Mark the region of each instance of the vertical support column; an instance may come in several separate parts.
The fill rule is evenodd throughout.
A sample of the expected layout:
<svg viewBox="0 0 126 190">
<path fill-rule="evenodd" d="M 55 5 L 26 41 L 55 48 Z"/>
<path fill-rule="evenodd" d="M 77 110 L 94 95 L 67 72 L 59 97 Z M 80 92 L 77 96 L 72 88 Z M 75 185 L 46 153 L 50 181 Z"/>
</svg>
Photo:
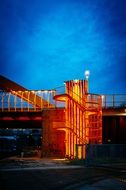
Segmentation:
<svg viewBox="0 0 126 190">
<path fill-rule="evenodd" d="M 21 91 L 21 111 L 23 111 L 23 91 Z"/>
<path fill-rule="evenodd" d="M 29 101 L 30 95 L 30 91 L 27 91 L 28 99 L 28 113 L 29 111 Z"/>
<path fill-rule="evenodd" d="M 83 143 L 83 139 L 82 132 L 83 131 L 82 124 L 82 113 L 81 115 L 82 111 L 78 108 L 77 107 L 78 113 L 78 120 L 77 118 L 78 122 L 77 128 L 78 126 L 77 130 L 78 136 L 79 137 L 77 143 L 78 144 L 79 144 Z"/>
<path fill-rule="evenodd" d="M 52 92 L 52 96 L 53 98 L 56 94 L 56 91 L 54 89 Z M 55 107 L 57 107 L 56 100 L 54 100 L 55 102 Z"/>
<path fill-rule="evenodd" d="M 2 94 L 1 104 L 2 102 L 2 111 L 4 111 L 4 91 Z"/>
<path fill-rule="evenodd" d="M 17 98 L 16 100 L 16 95 L 14 95 L 14 109 L 16 113 L 16 102 Z"/>
<path fill-rule="evenodd" d="M 34 111 L 36 111 L 36 92 L 34 92 Z"/>
<path fill-rule="evenodd" d="M 12 94 L 8 93 L 8 110 L 10 113 L 10 95 Z"/>
<path fill-rule="evenodd" d="M 43 91 L 41 91 L 41 111 L 43 107 Z"/>
<path fill-rule="evenodd" d="M 69 150 L 70 152 L 70 146 L 69 148 L 70 144 L 70 130 L 68 129 L 69 127 L 69 121 L 70 109 L 69 108 L 70 104 L 69 106 L 70 103 L 68 98 L 66 101 L 66 108 L 65 112 L 66 126 L 65 125 L 66 129 L 66 138 L 65 136 L 66 140 L 65 138 L 66 144 L 66 156 L 69 156 L 70 154 Z"/>
</svg>

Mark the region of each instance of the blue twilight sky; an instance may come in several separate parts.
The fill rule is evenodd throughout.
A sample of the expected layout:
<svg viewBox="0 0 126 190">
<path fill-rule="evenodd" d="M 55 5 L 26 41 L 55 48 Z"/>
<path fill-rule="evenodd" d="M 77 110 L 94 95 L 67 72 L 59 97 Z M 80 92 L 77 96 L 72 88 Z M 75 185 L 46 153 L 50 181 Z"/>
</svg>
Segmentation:
<svg viewBox="0 0 126 190">
<path fill-rule="evenodd" d="M 84 79 L 84 72 L 86 69 L 90 70 L 91 75 L 89 80 L 90 92 L 95 93 L 126 93 L 126 24 L 126 0 L 5 0 L 1 0 L 0 5 L 0 73 L 29 89 L 51 89 L 60 86 L 62 86 L 64 81 L 74 79 Z"/>
</svg>

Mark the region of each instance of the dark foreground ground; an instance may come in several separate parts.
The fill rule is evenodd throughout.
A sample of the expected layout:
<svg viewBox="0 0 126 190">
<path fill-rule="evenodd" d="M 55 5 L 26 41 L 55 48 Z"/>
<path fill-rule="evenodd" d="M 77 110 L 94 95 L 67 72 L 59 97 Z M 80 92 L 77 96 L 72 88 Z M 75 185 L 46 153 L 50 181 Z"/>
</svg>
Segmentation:
<svg viewBox="0 0 126 190">
<path fill-rule="evenodd" d="M 119 163 L 107 165 L 103 167 L 99 166 L 87 167 L 83 165 L 79 166 L 80 165 L 71 165 L 68 160 L 43 159 L 34 158 L 28 159 L 30 158 L 21 158 L 11 157 L 13 158 L 5 159 L 0 161 L 0 190 L 53 190 L 57 189 L 62 190 L 62 189 L 67 190 L 71 189 L 86 190 L 126 190 L 126 163 Z"/>
</svg>

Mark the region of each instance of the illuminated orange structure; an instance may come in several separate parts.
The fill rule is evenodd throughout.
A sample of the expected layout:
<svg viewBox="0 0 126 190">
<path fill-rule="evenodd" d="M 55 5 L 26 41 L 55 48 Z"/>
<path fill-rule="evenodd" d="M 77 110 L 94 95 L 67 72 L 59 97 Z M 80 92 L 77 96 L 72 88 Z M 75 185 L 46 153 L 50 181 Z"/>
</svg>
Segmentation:
<svg viewBox="0 0 126 190">
<path fill-rule="evenodd" d="M 102 107 L 101 96 L 93 94 L 88 94 L 88 81 L 86 80 L 73 80 L 65 82 L 66 92 L 65 94 L 58 95 L 54 97 L 56 100 L 61 101 L 65 101 L 66 105 L 65 110 L 65 124 L 64 128 L 58 128 L 65 131 L 66 153 L 67 156 L 71 158 L 85 158 L 85 145 L 90 143 L 93 144 L 98 144 L 102 143 Z"/>
<path fill-rule="evenodd" d="M 1 108 L 2 112 L 7 111 L 24 112 L 39 112 L 41 121 L 42 129 L 42 156 L 66 156 L 73 159 L 76 158 L 85 158 L 85 148 L 86 144 L 102 144 L 102 99 L 100 95 L 92 94 L 88 94 L 88 80 L 73 80 L 65 82 L 65 93 L 57 95 L 55 90 L 51 91 L 42 91 L 38 92 L 34 91 L 30 91 L 11 81 L 0 75 L 0 89 L 7 91 L 6 95 L 2 95 L 1 102 Z M 57 107 L 55 103 L 59 101 L 66 103 L 64 107 Z M 11 93 L 14 97 L 14 105 L 10 107 L 10 102 L 12 99 L 10 95 Z M 17 103 L 17 98 L 21 99 L 20 107 L 16 107 Z M 24 100 L 27 104 L 27 108 L 22 106 Z M 7 108 L 4 108 L 5 101 L 7 104 Z M 53 102 L 50 101 L 53 99 Z"/>
</svg>

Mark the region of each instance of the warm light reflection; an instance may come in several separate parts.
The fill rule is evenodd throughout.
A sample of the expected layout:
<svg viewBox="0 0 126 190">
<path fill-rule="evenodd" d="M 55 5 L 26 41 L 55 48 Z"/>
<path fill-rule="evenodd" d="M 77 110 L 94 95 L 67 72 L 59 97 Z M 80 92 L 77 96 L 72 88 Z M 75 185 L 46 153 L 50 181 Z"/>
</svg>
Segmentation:
<svg viewBox="0 0 126 190">
<path fill-rule="evenodd" d="M 85 144 L 92 143 L 97 143 L 102 142 L 102 136 L 101 121 L 102 114 L 101 109 L 101 102 L 97 96 L 85 95 L 88 93 L 87 88 L 88 90 L 88 85 L 87 81 L 74 80 L 72 81 L 67 81 L 66 84 L 66 90 L 67 96 L 63 95 L 58 95 L 56 99 L 57 100 L 64 101 L 65 99 L 66 103 L 66 110 L 65 114 L 66 118 L 66 129 L 65 138 L 66 154 L 69 158 L 73 159 L 77 157 L 78 159 L 85 158 Z M 87 98 L 89 98 L 90 96 L 90 104 L 86 104 Z M 99 109 L 95 109 L 96 105 L 95 106 L 96 102 Z M 95 129 L 94 126 L 94 120 L 95 122 Z M 90 111 L 87 110 L 90 108 Z"/>
<path fill-rule="evenodd" d="M 53 160 L 58 161 L 65 161 L 67 159 L 65 158 L 53 158 Z"/>
<path fill-rule="evenodd" d="M 53 96 L 55 101 L 64 101 L 65 105 L 63 109 L 55 107 L 51 107 L 55 109 L 50 109 L 50 107 L 55 105 L 50 103 L 50 92 L 54 92 L 56 91 L 44 90 L 42 92 L 42 97 L 37 95 L 38 90 L 32 91 L 24 90 L 20 91 L 16 91 L 10 90 L 10 91 L 13 96 L 13 103 L 14 111 L 17 111 L 17 103 L 19 97 L 20 99 L 21 111 L 23 111 L 23 106 L 24 100 L 27 105 L 31 104 L 35 112 L 38 108 L 42 111 L 43 133 L 43 153 L 47 156 L 51 156 L 55 154 L 59 156 L 65 156 L 72 159 L 77 158 L 82 159 L 80 158 L 85 158 L 85 145 L 90 143 L 91 144 L 98 144 L 102 142 L 102 108 L 101 104 L 103 97 L 97 95 L 89 94 L 88 91 L 88 80 L 72 80 L 66 82 L 65 89 L 65 93 L 63 94 Z M 8 104 L 8 108 L 10 112 L 10 98 L 8 95 L 8 101 L 6 101 Z M 19 120 L 29 120 L 29 118 L 23 117 L 18 117 Z M 124 114 L 126 114 L 126 109 L 124 109 Z M 30 108 L 31 107 L 27 107 L 29 112 Z M 3 111 L 4 106 L 1 110 Z M 23 87 L 19 89 L 24 89 Z M 2 101 L 4 100 L 2 97 Z M 47 108 L 49 109 L 42 109 Z"/>
</svg>

